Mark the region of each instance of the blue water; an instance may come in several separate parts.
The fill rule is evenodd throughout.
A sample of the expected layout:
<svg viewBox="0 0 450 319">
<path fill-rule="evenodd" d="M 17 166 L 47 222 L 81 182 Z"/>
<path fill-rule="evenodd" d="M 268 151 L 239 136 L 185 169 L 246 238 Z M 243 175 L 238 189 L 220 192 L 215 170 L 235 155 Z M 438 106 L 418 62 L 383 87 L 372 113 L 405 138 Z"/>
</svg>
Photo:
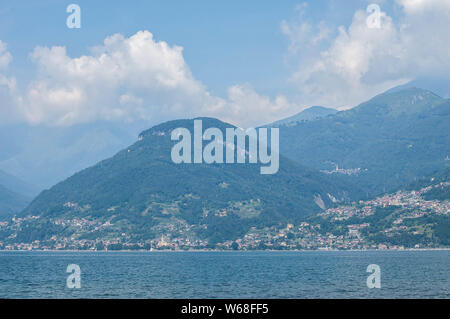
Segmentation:
<svg viewBox="0 0 450 319">
<path fill-rule="evenodd" d="M 352 251 L 330 252 L 7 252 L 0 252 L 0 298 L 450 298 L 450 251 Z M 81 289 L 66 288 L 67 264 L 78 264 L 81 269 Z M 368 289 L 366 283 L 368 264 L 378 264 L 381 269 L 381 288 Z"/>
</svg>

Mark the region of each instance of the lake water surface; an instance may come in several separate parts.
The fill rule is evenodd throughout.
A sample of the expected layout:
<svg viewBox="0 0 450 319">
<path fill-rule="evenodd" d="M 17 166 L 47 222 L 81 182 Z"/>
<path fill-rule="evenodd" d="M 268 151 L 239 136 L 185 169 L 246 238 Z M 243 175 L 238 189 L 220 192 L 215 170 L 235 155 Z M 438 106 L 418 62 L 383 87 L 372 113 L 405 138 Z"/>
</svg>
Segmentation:
<svg viewBox="0 0 450 319">
<path fill-rule="evenodd" d="M 0 298 L 450 298 L 450 251 L 347 251 L 325 252 L 26 252 L 0 251 Z M 66 271 L 68 264 L 78 264 L 81 270 L 81 289 L 68 289 L 65 281 L 69 275 Z M 366 279 L 371 274 L 366 271 L 368 264 L 378 264 L 381 269 L 381 288 L 368 289 Z"/>
</svg>

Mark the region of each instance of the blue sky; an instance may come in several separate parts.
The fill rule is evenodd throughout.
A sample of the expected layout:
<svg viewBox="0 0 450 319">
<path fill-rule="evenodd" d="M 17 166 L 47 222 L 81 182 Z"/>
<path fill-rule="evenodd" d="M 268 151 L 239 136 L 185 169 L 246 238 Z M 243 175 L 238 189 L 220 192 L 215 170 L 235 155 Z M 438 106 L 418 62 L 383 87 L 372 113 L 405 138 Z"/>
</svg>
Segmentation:
<svg viewBox="0 0 450 319">
<path fill-rule="evenodd" d="M 140 30 L 150 30 L 157 39 L 184 47 L 184 57 L 196 77 L 207 85 L 214 94 L 224 95 L 227 87 L 236 83 L 249 82 L 256 88 L 273 95 L 286 90 L 286 79 L 289 69 L 284 62 L 284 57 L 288 43 L 280 28 L 281 21 L 293 18 L 295 14 L 295 8 L 302 2 L 289 0 L 279 1 L 210 1 L 206 0 L 186 1 L 71 1 L 51 0 L 34 2 L 20 0 L 16 1 L 2 1 L 0 13 L 0 39 L 8 44 L 8 48 L 15 58 L 13 64 L 18 75 L 28 78 L 34 67 L 28 57 L 36 46 L 49 46 L 59 45 L 66 46 L 70 56 L 78 56 L 88 53 L 88 48 L 99 44 L 108 36 L 118 32 L 129 36 Z M 346 25 L 350 23 L 355 9 L 365 9 L 366 1 L 328 1 L 320 0 L 309 2 L 308 20 L 317 21 L 325 19 L 335 25 Z M 79 4 L 82 10 L 82 29 L 68 29 L 65 24 L 67 16 L 66 7 L 73 2 Z"/>
<path fill-rule="evenodd" d="M 18 0 L 0 2 L 0 38 L 12 60 L 0 71 L 5 83 L 15 83 L 14 89 L 0 91 L 0 99 L 12 109 L 2 113 L 17 121 L 27 121 L 34 125 L 70 125 L 104 119 L 132 121 L 141 117 L 153 122 L 191 115 L 212 115 L 243 125 L 255 125 L 287 116 L 315 103 L 338 108 L 349 108 L 390 87 L 401 84 L 420 76 L 434 76 L 447 69 L 448 46 L 442 45 L 432 57 L 424 56 L 425 52 L 413 53 L 426 46 L 436 45 L 434 36 L 448 42 L 448 33 L 441 21 L 448 21 L 448 0 L 417 0 L 367 1 L 363 0 L 275 1 L 67 1 L 50 0 L 35 2 Z M 128 86 L 129 77 L 138 70 L 129 70 L 120 83 L 107 83 L 110 79 L 101 75 L 86 88 L 80 81 L 80 74 L 64 79 L 63 73 L 82 56 L 92 57 L 92 64 L 98 56 L 90 48 L 101 46 L 106 38 L 118 33 L 124 37 L 119 42 L 124 43 L 140 31 L 151 33 L 134 41 L 146 41 L 156 46 L 163 42 L 175 51 L 175 46 L 184 48 L 177 57 L 162 57 L 146 70 L 165 65 L 183 74 L 179 85 L 162 88 L 143 75 L 142 81 L 150 80 L 147 87 Z M 378 3 L 383 13 L 383 23 L 380 31 L 365 29 L 366 9 L 371 2 Z M 66 28 L 66 6 L 76 2 L 81 8 L 82 29 Z M 106 109 L 91 112 L 96 107 L 85 101 L 113 104 L 110 115 Z M 65 53 L 53 51 L 52 47 L 65 47 Z M 115 62 L 111 65 L 127 66 L 128 61 Z M 146 62 L 151 57 L 140 54 Z M 99 51 L 112 53 L 106 47 Z M 98 85 L 96 92 L 87 92 Z M 420 40 L 411 39 L 416 33 Z M 38 47 L 49 49 L 37 52 Z M 99 96 L 100 91 L 109 96 Z M 246 122 L 242 118 L 254 118 Z M 430 37 L 429 43 L 422 39 Z M 437 18 L 430 23 L 430 17 Z M 73 108 L 76 114 L 69 114 Z"/>
</svg>

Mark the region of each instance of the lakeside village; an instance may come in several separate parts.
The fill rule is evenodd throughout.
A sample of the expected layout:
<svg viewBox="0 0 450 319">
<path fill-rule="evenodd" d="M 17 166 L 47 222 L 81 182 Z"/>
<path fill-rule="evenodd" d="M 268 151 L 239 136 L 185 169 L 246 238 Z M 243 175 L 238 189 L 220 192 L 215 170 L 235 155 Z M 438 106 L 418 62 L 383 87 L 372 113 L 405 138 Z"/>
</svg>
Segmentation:
<svg viewBox="0 0 450 319">
<path fill-rule="evenodd" d="M 22 218 L 14 217 L 8 221 L 0 221 L 0 233 L 10 233 L 9 237 L 0 242 L 0 250 L 209 250 L 259 250 L 263 249 L 284 250 L 331 250 L 428 248 L 438 248 L 428 244 L 416 243 L 411 247 L 385 242 L 375 242 L 369 239 L 368 232 L 372 226 L 370 222 L 365 221 L 368 217 L 373 216 L 379 208 L 394 208 L 395 212 L 388 225 L 382 229 L 376 231 L 387 238 L 402 234 L 408 234 L 412 236 L 426 236 L 429 231 L 425 225 L 410 223 L 416 219 L 427 216 L 448 216 L 450 212 L 450 200 L 425 200 L 422 195 L 437 187 L 450 187 L 450 182 L 442 182 L 438 184 L 429 186 L 418 191 L 401 191 L 374 199 L 328 209 L 319 214 L 315 219 L 303 222 L 297 225 L 290 224 L 280 227 L 268 227 L 260 229 L 253 227 L 241 238 L 233 241 L 225 241 L 212 246 L 208 242 L 197 237 L 195 230 L 206 225 L 189 225 L 184 221 L 179 219 L 159 226 L 160 236 L 151 240 L 133 242 L 127 233 L 108 232 L 108 229 L 113 229 L 114 225 L 107 221 L 90 220 L 85 218 L 67 220 L 59 218 L 52 219 L 53 224 L 77 230 L 71 236 L 63 236 L 54 235 L 48 240 L 41 242 L 37 240 L 30 243 L 20 242 L 16 239 L 17 233 L 24 224 L 33 220 L 38 220 L 41 216 L 29 216 Z M 344 229 L 338 234 L 323 229 L 325 224 L 333 225 L 340 222 Z M 98 239 L 82 239 L 86 233 L 104 231 L 108 235 Z M 345 224 L 347 220 L 360 220 L 361 223 Z"/>
</svg>

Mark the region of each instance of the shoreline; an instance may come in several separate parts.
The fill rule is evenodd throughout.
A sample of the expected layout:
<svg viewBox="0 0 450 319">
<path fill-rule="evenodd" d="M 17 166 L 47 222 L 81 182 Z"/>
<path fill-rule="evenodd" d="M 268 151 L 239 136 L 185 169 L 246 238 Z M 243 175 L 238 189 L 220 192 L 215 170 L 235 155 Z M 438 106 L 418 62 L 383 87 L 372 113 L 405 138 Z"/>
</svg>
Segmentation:
<svg viewBox="0 0 450 319">
<path fill-rule="evenodd" d="M 388 252 L 411 251 L 450 251 L 450 247 L 444 247 L 440 248 L 416 248 L 394 249 L 351 249 L 347 250 L 331 249 L 302 250 L 210 250 L 206 249 L 188 250 L 57 250 L 53 249 L 43 250 L 39 249 L 27 250 L 6 250 L 0 249 L 0 252 L 63 252 L 97 253 L 128 253 L 132 252 L 139 253 L 166 253 L 170 252 L 175 253 L 198 252 L 200 253 L 211 252 L 238 253 L 265 252 L 335 252 L 381 252 L 379 251 Z"/>
</svg>

